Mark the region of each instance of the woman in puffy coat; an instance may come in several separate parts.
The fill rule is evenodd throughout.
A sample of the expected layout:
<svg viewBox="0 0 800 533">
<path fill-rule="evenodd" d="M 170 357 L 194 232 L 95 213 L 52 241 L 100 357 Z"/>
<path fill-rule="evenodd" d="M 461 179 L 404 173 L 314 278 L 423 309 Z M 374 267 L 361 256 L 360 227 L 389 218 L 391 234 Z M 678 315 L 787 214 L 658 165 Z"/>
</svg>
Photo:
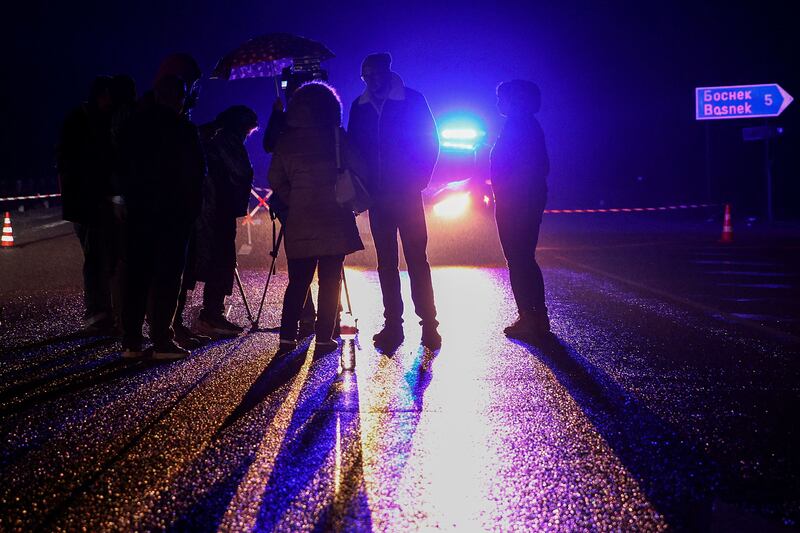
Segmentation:
<svg viewBox="0 0 800 533">
<path fill-rule="evenodd" d="M 334 350 L 338 345 L 332 338 L 340 296 L 341 274 L 345 255 L 364 249 L 352 211 L 338 204 L 335 197 L 335 186 L 337 178 L 336 149 L 336 137 L 338 132 L 343 165 L 357 171 L 363 166 L 351 150 L 345 132 L 341 129 L 342 113 L 341 103 L 334 89 L 324 82 L 310 82 L 300 87 L 291 98 L 287 112 L 287 130 L 276 146 L 268 176 L 270 187 L 289 205 L 284 237 L 288 265 L 289 283 L 284 297 L 281 324 L 279 354 L 296 348 L 299 319 L 308 290 L 316 270 L 319 278 L 318 312 L 315 328 L 317 350 Z"/>
<path fill-rule="evenodd" d="M 218 115 L 214 122 L 205 127 L 203 143 L 206 155 L 208 171 L 203 188 L 203 207 L 197 224 L 196 261 L 196 271 L 197 279 L 205 282 L 203 293 L 203 306 L 195 323 L 197 333 L 215 338 L 234 336 L 242 331 L 241 327 L 227 320 L 223 313 L 225 296 L 232 293 L 236 255 L 235 243 L 237 226 L 236 218 L 246 215 L 253 177 L 253 170 L 244 142 L 258 126 L 257 114 L 247 106 L 237 105 L 229 108 Z"/>
</svg>

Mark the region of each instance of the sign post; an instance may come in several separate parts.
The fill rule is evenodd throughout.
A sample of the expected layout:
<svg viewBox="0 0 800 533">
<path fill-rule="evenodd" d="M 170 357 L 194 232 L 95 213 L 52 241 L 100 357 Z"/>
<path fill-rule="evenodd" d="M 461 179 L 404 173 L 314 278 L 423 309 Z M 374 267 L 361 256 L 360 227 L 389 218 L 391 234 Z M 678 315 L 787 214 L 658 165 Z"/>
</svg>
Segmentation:
<svg viewBox="0 0 800 533">
<path fill-rule="evenodd" d="M 778 117 L 794 100 L 779 84 L 768 84 L 708 87 L 699 87 L 695 89 L 696 120 L 716 120 Z M 769 222 L 773 220 L 772 197 L 772 180 L 769 157 L 769 134 L 761 137 L 765 144 L 765 164 L 767 183 L 767 214 Z M 709 149 L 708 126 L 706 124 L 706 155 L 707 179 L 710 185 L 709 162 Z"/>
</svg>

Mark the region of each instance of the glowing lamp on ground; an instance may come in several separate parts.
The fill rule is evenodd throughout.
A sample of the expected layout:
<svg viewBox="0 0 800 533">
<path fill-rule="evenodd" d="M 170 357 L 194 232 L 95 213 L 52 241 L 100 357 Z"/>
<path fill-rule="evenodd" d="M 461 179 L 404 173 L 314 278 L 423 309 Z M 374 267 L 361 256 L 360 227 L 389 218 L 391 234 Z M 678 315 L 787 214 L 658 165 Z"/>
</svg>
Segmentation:
<svg viewBox="0 0 800 533">
<path fill-rule="evenodd" d="M 460 192 L 448 195 L 433 206 L 433 211 L 435 215 L 441 218 L 451 219 L 460 217 L 466 213 L 470 206 L 471 200 L 469 192 Z"/>
</svg>

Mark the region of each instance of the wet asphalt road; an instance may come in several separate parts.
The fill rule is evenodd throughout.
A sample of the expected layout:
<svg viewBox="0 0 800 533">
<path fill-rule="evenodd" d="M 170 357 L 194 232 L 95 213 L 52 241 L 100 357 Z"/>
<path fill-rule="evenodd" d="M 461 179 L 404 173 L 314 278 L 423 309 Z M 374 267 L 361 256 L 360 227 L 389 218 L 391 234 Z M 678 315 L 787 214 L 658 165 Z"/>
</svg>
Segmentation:
<svg viewBox="0 0 800 533">
<path fill-rule="evenodd" d="M 0 530 L 411 530 L 760 530 L 797 526 L 800 519 L 800 471 L 796 414 L 800 406 L 796 239 L 780 235 L 772 240 L 744 233 L 735 247 L 720 247 L 701 222 L 663 231 L 664 221 L 656 220 L 648 231 L 544 223 L 541 256 L 556 341 L 539 347 L 508 341 L 501 331 L 515 316 L 506 272 L 492 265 L 498 250 L 491 234 L 468 249 L 483 267 L 437 266 L 434 281 L 444 343 L 438 354 L 422 349 L 412 309 L 406 312 L 406 342 L 393 354 L 376 353 L 369 339 L 380 326 L 380 291 L 366 251 L 347 273 L 361 335 L 332 354 L 316 356 L 313 340 L 293 355 L 276 359 L 277 335 L 261 331 L 199 349 L 187 360 L 167 364 L 122 361 L 115 340 L 73 337 L 82 310 L 77 245 L 65 226 L 30 217 L 20 221 L 22 247 L 3 253 L 0 395 Z M 256 253 L 239 257 L 249 300 L 256 300 L 265 276 Z M 280 269 L 270 289 L 263 324 L 275 326 L 286 273 Z M 433 226 L 431 257 L 458 256 L 458 238 L 441 238 L 447 249 L 437 248 Z M 239 297 L 232 298 L 232 319 L 246 323 Z M 342 370 L 352 354 L 356 369 Z"/>
</svg>

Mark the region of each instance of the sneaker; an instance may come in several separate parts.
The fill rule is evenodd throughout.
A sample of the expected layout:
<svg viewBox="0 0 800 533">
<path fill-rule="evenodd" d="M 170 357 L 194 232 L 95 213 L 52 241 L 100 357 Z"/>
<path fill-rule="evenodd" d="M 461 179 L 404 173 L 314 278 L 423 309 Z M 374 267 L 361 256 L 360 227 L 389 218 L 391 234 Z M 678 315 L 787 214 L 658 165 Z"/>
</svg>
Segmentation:
<svg viewBox="0 0 800 533">
<path fill-rule="evenodd" d="M 211 341 L 210 337 L 193 333 L 190 329 L 181 324 L 173 324 L 174 335 L 175 333 L 174 340 L 180 346 L 191 350 L 199 347 Z"/>
<path fill-rule="evenodd" d="M 175 360 L 182 359 L 190 355 L 190 352 L 171 341 L 159 346 L 154 346 L 152 358 L 155 360 Z"/>
<path fill-rule="evenodd" d="M 194 325 L 197 333 L 210 337 L 211 339 L 228 338 L 236 337 L 243 332 L 244 328 L 230 322 L 221 316 L 213 317 L 205 317 L 201 315 L 195 321 Z"/>
<path fill-rule="evenodd" d="M 139 359 L 145 356 L 141 346 L 135 346 L 133 347 L 124 347 L 122 353 L 122 359 Z"/>
<path fill-rule="evenodd" d="M 288 354 L 297 348 L 297 343 L 295 340 L 287 339 L 280 339 L 278 349 L 275 355 L 276 357 Z"/>
<path fill-rule="evenodd" d="M 440 349 L 442 344 L 442 338 L 435 326 L 423 326 L 422 331 L 421 342 L 422 346 L 426 347 L 433 351 Z"/>
<path fill-rule="evenodd" d="M 314 321 L 308 321 L 300 320 L 297 338 L 300 339 L 304 339 L 315 334 L 315 325 Z"/>
<path fill-rule="evenodd" d="M 373 336 L 374 343 L 377 347 L 388 348 L 395 348 L 401 344 L 404 339 L 404 335 L 402 327 L 400 324 L 395 325 L 393 324 L 386 324 L 382 330 Z"/>
</svg>

